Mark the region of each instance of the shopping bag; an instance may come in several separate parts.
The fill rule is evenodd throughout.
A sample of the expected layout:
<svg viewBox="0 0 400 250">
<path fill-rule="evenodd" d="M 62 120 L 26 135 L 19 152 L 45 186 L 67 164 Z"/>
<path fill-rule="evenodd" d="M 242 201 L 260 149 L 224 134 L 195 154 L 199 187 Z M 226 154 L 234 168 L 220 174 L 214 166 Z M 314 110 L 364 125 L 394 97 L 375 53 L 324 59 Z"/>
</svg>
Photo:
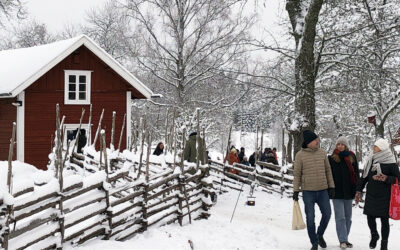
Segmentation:
<svg viewBox="0 0 400 250">
<path fill-rule="evenodd" d="M 398 184 L 398 178 L 396 178 L 396 183 L 391 185 L 391 195 L 389 211 L 389 217 L 394 220 L 400 220 L 400 192 Z"/>
<path fill-rule="evenodd" d="M 294 201 L 293 208 L 292 226 L 292 230 L 300 230 L 305 228 L 306 226 L 303 220 L 302 214 L 298 201 Z"/>
</svg>

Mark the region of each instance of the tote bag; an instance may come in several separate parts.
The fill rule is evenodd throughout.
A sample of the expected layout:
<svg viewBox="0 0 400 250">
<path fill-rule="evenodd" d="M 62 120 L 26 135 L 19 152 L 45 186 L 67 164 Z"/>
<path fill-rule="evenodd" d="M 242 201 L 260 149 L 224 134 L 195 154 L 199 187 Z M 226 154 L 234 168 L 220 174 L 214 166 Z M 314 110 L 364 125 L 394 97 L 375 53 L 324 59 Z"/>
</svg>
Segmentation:
<svg viewBox="0 0 400 250">
<path fill-rule="evenodd" d="M 398 184 L 398 178 L 396 178 L 396 183 L 391 185 L 391 195 L 389 211 L 389 217 L 394 220 L 400 220 L 400 192 Z"/>
<path fill-rule="evenodd" d="M 303 220 L 302 214 L 298 201 L 294 201 L 293 208 L 292 226 L 292 230 L 300 230 L 305 228 L 306 226 Z"/>
</svg>

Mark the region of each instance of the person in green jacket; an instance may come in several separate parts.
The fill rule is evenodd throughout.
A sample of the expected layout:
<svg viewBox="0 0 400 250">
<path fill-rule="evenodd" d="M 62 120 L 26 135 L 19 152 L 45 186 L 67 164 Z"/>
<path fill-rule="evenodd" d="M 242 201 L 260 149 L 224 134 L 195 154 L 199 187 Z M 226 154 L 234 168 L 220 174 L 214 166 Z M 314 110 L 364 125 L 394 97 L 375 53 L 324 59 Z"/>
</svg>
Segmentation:
<svg viewBox="0 0 400 250">
<path fill-rule="evenodd" d="M 197 132 L 192 132 L 189 136 L 189 138 L 186 143 L 184 150 L 184 160 L 188 161 L 189 162 L 196 163 L 197 161 L 197 153 L 196 146 Z M 199 149 L 199 159 L 202 165 L 203 163 L 204 165 L 204 146 L 202 141 L 200 138 Z"/>
</svg>

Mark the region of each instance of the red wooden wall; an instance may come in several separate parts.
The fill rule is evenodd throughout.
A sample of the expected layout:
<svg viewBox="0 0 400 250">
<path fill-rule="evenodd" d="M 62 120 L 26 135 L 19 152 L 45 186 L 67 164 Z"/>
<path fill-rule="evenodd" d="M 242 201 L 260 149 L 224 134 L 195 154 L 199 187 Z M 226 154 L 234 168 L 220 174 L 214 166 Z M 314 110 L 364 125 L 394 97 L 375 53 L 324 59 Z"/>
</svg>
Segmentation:
<svg viewBox="0 0 400 250">
<path fill-rule="evenodd" d="M 6 99 L 0 99 L 0 160 L 6 160 L 8 159 L 10 140 L 12 136 L 12 132 L 13 122 L 16 122 L 17 116 L 17 107 L 13 106 L 12 103 L 17 99 L 15 98 L 10 98 Z M 16 148 L 14 148 L 14 160 L 16 157 Z"/>
<path fill-rule="evenodd" d="M 102 127 L 106 130 L 107 144 L 110 140 L 112 115 L 113 111 L 117 111 L 115 144 L 118 143 L 123 117 L 126 111 L 126 91 L 132 91 L 132 98 L 145 98 L 141 94 L 89 50 L 82 45 L 77 51 L 66 58 L 40 78 L 25 90 L 25 162 L 32 164 L 41 169 L 45 169 L 48 162 L 48 155 L 51 151 L 52 139 L 55 129 L 55 107 L 59 102 L 61 115 L 66 115 L 65 124 L 78 124 L 80 117 L 82 107 L 86 110 L 84 119 L 84 123 L 88 123 L 89 111 L 89 105 L 64 105 L 64 70 L 91 70 L 91 102 L 93 106 L 92 129 L 92 141 L 94 136 L 102 109 L 105 109 Z M 126 134 L 123 135 L 122 148 L 125 149 L 125 142 Z"/>
</svg>

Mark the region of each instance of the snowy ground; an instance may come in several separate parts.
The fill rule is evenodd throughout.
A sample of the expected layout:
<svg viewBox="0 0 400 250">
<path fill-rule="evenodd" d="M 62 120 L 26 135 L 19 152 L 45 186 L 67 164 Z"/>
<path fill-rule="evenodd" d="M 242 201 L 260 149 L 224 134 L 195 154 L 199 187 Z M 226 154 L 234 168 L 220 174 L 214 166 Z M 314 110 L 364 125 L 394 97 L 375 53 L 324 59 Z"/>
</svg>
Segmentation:
<svg viewBox="0 0 400 250">
<path fill-rule="evenodd" d="M 267 250 L 300 250 L 311 249 L 306 230 L 295 231 L 291 230 L 292 206 L 292 200 L 288 198 L 282 198 L 277 194 L 270 194 L 255 190 L 256 206 L 252 207 L 245 205 L 249 190 L 242 191 L 232 224 L 230 220 L 239 192 L 235 191 L 219 196 L 217 204 L 211 209 L 211 217 L 207 220 L 194 221 L 192 225 L 188 224 L 181 227 L 177 224 L 152 229 L 129 240 L 124 242 L 94 240 L 73 249 L 85 250 L 94 249 L 98 250 L 102 249 L 158 250 L 173 250 L 191 250 L 189 240 L 193 243 L 193 250 L 246 250 L 262 249 Z M 362 208 L 353 208 L 353 226 L 348 240 L 354 244 L 354 250 L 363 250 L 368 249 L 369 237 L 369 231 L 366 218 L 362 213 Z M 328 246 L 327 250 L 339 249 L 335 228 L 334 214 L 333 213 L 325 236 Z M 389 241 L 389 249 L 393 249 L 400 245 L 400 221 L 390 220 L 391 230 Z M 317 222 L 320 217 L 317 211 Z M 300 202 L 302 209 L 304 205 Z"/>
</svg>

